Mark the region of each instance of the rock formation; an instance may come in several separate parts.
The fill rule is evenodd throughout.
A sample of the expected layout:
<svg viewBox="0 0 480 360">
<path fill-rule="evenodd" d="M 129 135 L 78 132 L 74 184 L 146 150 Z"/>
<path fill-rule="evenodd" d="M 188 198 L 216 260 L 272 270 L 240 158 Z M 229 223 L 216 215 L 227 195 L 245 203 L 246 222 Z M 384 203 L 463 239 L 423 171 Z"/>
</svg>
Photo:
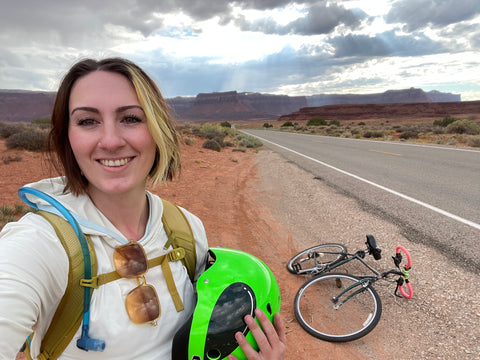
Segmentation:
<svg viewBox="0 0 480 360">
<path fill-rule="evenodd" d="M 282 122 L 288 121 L 295 122 L 308 120 L 314 117 L 320 117 L 326 120 L 352 120 L 375 119 L 391 119 L 414 118 L 436 118 L 441 119 L 446 116 L 450 116 L 476 114 L 480 114 L 480 101 L 470 101 L 466 102 L 441 102 L 419 103 L 370 104 L 327 105 L 318 107 L 306 107 L 290 114 L 279 117 L 278 120 Z"/>
<path fill-rule="evenodd" d="M 378 107 L 372 108 L 359 106 L 349 107 L 353 104 L 386 104 L 397 103 L 422 104 L 439 103 L 445 101 L 460 102 L 460 95 L 439 92 L 435 91 L 425 92 L 420 89 L 411 88 L 403 90 L 392 90 L 376 94 L 324 94 L 309 96 L 293 96 L 231 91 L 225 92 L 201 93 L 194 97 L 175 97 L 167 100 L 176 118 L 181 122 L 210 122 L 248 120 L 274 120 L 285 113 L 290 118 L 310 116 L 306 113 L 317 111 L 310 108 L 326 105 L 337 106 L 333 108 L 323 108 L 322 113 L 328 118 L 340 113 L 344 116 L 364 116 L 371 110 L 377 113 L 390 113 L 393 117 L 395 110 Z M 41 117 L 49 117 L 53 106 L 55 93 L 51 92 L 18 91 L 10 90 L 0 90 L 0 122 L 14 122 L 23 121 L 28 122 Z M 411 111 L 420 107 L 410 105 L 405 107 L 400 111 Z M 443 110 L 431 110 L 436 107 L 432 104 L 429 111 L 443 112 Z M 340 104 L 346 104 L 343 110 L 339 109 Z M 292 115 L 300 111 L 301 115 Z"/>
<path fill-rule="evenodd" d="M 30 122 L 35 119 L 45 117 L 50 117 L 54 101 L 55 93 L 53 92 L 39 92 L 15 90 L 0 90 L 0 121 L 5 122 Z"/>
</svg>

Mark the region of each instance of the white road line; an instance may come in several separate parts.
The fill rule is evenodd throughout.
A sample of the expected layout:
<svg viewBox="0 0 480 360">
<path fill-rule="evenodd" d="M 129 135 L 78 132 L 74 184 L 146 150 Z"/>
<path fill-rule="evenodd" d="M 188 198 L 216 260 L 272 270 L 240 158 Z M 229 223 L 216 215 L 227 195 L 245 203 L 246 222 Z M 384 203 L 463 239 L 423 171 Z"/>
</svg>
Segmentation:
<svg viewBox="0 0 480 360">
<path fill-rule="evenodd" d="M 395 195 L 412 202 L 443 215 L 462 223 L 477 229 L 480 230 L 480 224 L 471 221 L 458 216 L 436 207 L 411 197 L 363 178 L 356 175 L 335 167 L 326 163 L 313 158 L 303 154 L 296 151 L 273 142 L 253 134 L 249 133 L 249 135 L 256 137 L 261 140 L 272 144 L 283 149 L 327 167 L 344 174 L 388 192 Z"/>
</svg>

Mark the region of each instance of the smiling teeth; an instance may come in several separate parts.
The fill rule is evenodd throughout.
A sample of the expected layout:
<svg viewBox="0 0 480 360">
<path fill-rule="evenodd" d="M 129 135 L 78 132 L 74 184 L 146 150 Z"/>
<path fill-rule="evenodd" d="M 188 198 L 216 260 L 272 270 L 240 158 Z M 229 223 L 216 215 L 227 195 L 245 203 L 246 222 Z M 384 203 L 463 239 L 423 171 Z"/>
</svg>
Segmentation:
<svg viewBox="0 0 480 360">
<path fill-rule="evenodd" d="M 126 159 L 110 160 L 100 160 L 100 163 L 105 166 L 114 167 L 118 167 L 124 165 L 129 162 L 129 158 L 124 158 Z"/>
</svg>

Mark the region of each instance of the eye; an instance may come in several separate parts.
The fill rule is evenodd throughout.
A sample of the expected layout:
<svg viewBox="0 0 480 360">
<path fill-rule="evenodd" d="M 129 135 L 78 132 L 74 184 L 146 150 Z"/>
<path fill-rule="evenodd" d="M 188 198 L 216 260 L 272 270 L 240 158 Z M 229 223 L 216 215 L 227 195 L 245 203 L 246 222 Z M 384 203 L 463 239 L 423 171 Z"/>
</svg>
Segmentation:
<svg viewBox="0 0 480 360">
<path fill-rule="evenodd" d="M 76 121 L 76 123 L 78 126 L 85 127 L 92 126 L 96 124 L 98 122 L 93 118 L 88 117 L 84 118 L 81 118 Z"/>
<path fill-rule="evenodd" d="M 143 121 L 140 117 L 134 114 L 127 114 L 129 115 L 125 115 L 123 121 L 124 122 L 128 124 L 132 124 L 139 123 Z"/>
</svg>

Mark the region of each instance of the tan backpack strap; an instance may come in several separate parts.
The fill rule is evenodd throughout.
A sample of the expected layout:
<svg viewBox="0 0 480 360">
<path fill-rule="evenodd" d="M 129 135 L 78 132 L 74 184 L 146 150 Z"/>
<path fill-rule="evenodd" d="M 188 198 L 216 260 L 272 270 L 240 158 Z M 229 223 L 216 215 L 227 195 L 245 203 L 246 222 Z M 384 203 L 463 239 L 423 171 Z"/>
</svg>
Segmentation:
<svg viewBox="0 0 480 360">
<path fill-rule="evenodd" d="M 162 262 L 161 264 L 163 273 L 166 281 L 167 287 L 171 295 L 173 301 L 176 308 L 177 312 L 184 310 L 184 306 L 180 296 L 176 287 L 172 272 L 169 263 L 165 258 Z"/>
<path fill-rule="evenodd" d="M 162 199 L 164 209 L 163 210 L 162 221 L 165 229 L 168 236 L 168 240 L 164 247 L 165 250 L 171 245 L 175 248 L 184 248 L 186 253 L 182 261 L 187 269 L 191 282 L 194 278 L 196 269 L 196 254 L 195 241 L 191 227 L 183 211 L 176 205 L 168 201 Z"/>
<path fill-rule="evenodd" d="M 84 278 L 84 259 L 80 243 L 75 232 L 69 223 L 59 216 L 43 211 L 36 212 L 49 221 L 53 227 L 65 250 L 69 259 L 68 285 L 64 295 L 56 311 L 48 329 L 42 341 L 41 348 L 41 353 L 37 358 L 44 360 L 55 360 L 61 355 L 69 343 L 80 326 L 82 319 L 83 310 L 84 290 L 79 281 Z M 97 270 L 95 252 L 90 237 L 86 236 L 87 241 L 91 257 L 91 267 L 92 275 L 96 275 Z"/>
</svg>

